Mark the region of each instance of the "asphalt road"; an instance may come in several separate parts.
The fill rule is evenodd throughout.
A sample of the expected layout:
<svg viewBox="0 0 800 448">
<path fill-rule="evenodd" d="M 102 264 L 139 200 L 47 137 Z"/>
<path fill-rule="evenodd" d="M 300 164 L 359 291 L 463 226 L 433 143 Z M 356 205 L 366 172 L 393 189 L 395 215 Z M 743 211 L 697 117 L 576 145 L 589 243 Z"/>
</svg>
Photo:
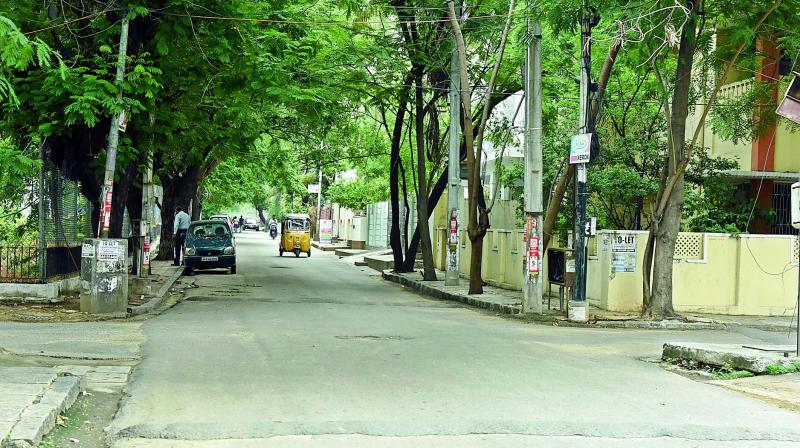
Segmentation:
<svg viewBox="0 0 800 448">
<path fill-rule="evenodd" d="M 657 358 L 664 341 L 756 342 L 748 335 L 718 331 L 683 332 L 565 328 L 521 323 L 449 303 L 425 299 L 317 250 L 311 258 L 278 257 L 277 243 L 262 233 L 245 233 L 238 237 L 239 274 L 210 273 L 194 276 L 200 286 L 190 298 L 164 314 L 143 323 L 142 361 L 136 369 L 121 408 L 108 431 L 118 447 L 516 447 L 525 446 L 592 447 L 705 447 L 800 446 L 800 415 L 716 386 L 699 383 L 667 371 L 648 359 Z"/>
</svg>

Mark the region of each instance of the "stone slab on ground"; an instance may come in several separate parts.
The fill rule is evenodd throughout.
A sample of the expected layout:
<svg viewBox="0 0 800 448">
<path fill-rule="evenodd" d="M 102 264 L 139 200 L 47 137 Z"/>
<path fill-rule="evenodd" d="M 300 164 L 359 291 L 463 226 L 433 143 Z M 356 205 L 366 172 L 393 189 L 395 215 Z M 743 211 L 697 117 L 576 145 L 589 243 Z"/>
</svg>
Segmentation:
<svg viewBox="0 0 800 448">
<path fill-rule="evenodd" d="M 492 287 L 485 287 L 482 295 L 471 295 L 467 294 L 468 287 L 464 281 L 464 286 L 446 287 L 443 280 L 437 281 L 422 281 L 420 274 L 416 272 L 412 273 L 395 273 L 385 269 L 382 274 L 383 278 L 413 289 L 427 296 L 438 299 L 460 302 L 473 306 L 505 314 L 519 314 L 521 310 L 521 299 L 510 294 L 505 294 L 503 289 Z M 439 272 L 439 278 L 444 278 L 443 274 Z"/>
<path fill-rule="evenodd" d="M 46 434 L 54 428 L 57 414 L 57 408 L 51 403 L 36 403 L 25 409 L 17 422 L 14 426 L 10 434 L 8 439 L 13 446 L 36 446 Z"/>
<path fill-rule="evenodd" d="M 339 248 L 341 249 L 337 249 L 333 252 L 338 256 L 343 257 L 353 256 L 362 254 L 366 252 L 366 250 L 362 249 L 353 249 L 345 248 L 343 249 Z"/>
<path fill-rule="evenodd" d="M 70 408 L 75 402 L 83 389 L 121 391 L 127 381 L 131 370 L 131 366 L 90 366 L 65 365 L 54 367 L 9 367 L 0 369 L 0 412 L 0 447 L 32 447 L 37 445 L 45 435 L 54 429 L 57 416 Z M 30 383 L 31 379 L 38 381 L 48 380 L 46 384 L 40 382 Z"/>
<path fill-rule="evenodd" d="M 783 356 L 783 350 L 788 348 L 780 346 L 772 347 L 780 352 L 758 350 L 744 347 L 740 345 L 728 344 L 669 343 L 663 345 L 662 359 L 682 360 L 720 367 L 726 367 L 738 370 L 744 370 L 759 374 L 767 373 L 767 366 L 776 364 L 787 365 L 800 362 L 800 358 L 792 356 L 787 357 Z"/>
<path fill-rule="evenodd" d="M 392 268 L 394 264 L 394 260 L 392 255 L 371 255 L 364 257 L 364 261 L 368 267 L 377 271 L 382 272 Z"/>
</svg>

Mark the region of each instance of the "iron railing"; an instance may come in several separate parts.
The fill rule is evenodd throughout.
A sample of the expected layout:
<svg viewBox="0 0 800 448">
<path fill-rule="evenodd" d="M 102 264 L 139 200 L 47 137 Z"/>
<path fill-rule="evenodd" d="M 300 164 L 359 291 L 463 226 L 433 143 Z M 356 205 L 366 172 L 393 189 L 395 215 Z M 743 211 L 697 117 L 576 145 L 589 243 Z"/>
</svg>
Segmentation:
<svg viewBox="0 0 800 448">
<path fill-rule="evenodd" d="M 40 269 L 40 253 L 38 245 L 32 245 L 28 246 L 0 246 L 0 283 L 37 283 L 43 281 Z"/>
</svg>

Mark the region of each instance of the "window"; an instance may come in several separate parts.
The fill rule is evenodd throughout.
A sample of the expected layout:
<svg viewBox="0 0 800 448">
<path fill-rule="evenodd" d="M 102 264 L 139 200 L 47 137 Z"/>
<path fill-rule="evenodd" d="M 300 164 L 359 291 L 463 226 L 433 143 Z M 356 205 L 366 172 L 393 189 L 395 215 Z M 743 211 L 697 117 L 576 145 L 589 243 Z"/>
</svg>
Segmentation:
<svg viewBox="0 0 800 448">
<path fill-rule="evenodd" d="M 308 230 L 309 226 L 309 220 L 304 218 L 291 218 L 287 220 L 288 231 L 303 231 Z"/>
<path fill-rule="evenodd" d="M 207 223 L 192 225 L 189 232 L 192 236 L 197 238 L 229 236 L 230 234 L 228 227 L 225 223 L 219 222 L 221 223 Z"/>
<path fill-rule="evenodd" d="M 791 204 L 790 200 L 791 192 L 791 184 L 787 183 L 778 183 L 776 182 L 773 187 L 773 196 L 772 201 L 775 214 L 772 226 L 772 234 L 791 235 L 797 232 L 792 226 L 791 219 Z"/>
</svg>

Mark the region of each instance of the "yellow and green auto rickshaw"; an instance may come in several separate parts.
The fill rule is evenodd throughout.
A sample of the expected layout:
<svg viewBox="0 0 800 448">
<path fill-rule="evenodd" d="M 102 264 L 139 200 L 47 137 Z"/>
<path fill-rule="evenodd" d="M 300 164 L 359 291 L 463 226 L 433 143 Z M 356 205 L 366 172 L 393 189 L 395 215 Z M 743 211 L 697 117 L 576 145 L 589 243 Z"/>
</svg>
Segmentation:
<svg viewBox="0 0 800 448">
<path fill-rule="evenodd" d="M 279 249 L 280 257 L 285 252 L 293 252 L 297 258 L 302 253 L 306 253 L 309 258 L 311 255 L 311 220 L 309 215 L 305 214 L 287 214 L 284 218 L 281 227 L 281 241 Z"/>
</svg>

